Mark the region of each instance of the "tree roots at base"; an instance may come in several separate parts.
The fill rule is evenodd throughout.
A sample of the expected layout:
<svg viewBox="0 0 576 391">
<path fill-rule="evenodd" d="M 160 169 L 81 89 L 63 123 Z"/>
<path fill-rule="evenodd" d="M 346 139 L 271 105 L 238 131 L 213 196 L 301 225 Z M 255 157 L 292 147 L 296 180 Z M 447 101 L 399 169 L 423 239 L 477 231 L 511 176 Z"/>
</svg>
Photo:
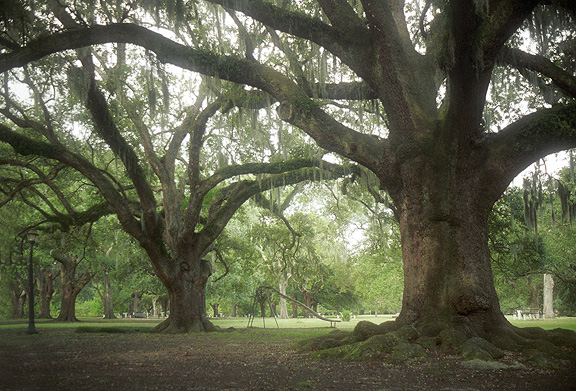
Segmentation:
<svg viewBox="0 0 576 391">
<path fill-rule="evenodd" d="M 169 317 L 154 328 L 152 332 L 158 333 L 175 334 L 203 332 L 212 332 L 221 331 L 221 328 L 212 324 L 208 319 L 194 319 L 188 322 L 177 322 Z"/>
<path fill-rule="evenodd" d="M 547 331 L 540 328 L 519 328 L 506 324 L 485 333 L 481 336 L 470 331 L 470 328 L 452 325 L 441 329 L 436 328 L 437 332 L 430 335 L 431 327 L 419 328 L 393 321 L 377 324 L 362 320 L 352 332 L 336 330 L 327 335 L 303 341 L 297 345 L 297 350 L 310 351 L 312 356 L 318 358 L 339 358 L 352 361 L 367 361 L 380 359 L 389 360 L 399 360 L 424 358 L 435 352 L 458 355 L 466 360 L 494 361 L 503 358 L 507 352 L 522 352 L 522 362 L 532 365 L 548 367 L 558 367 L 576 363 L 576 333 L 570 330 L 558 329 Z"/>
</svg>

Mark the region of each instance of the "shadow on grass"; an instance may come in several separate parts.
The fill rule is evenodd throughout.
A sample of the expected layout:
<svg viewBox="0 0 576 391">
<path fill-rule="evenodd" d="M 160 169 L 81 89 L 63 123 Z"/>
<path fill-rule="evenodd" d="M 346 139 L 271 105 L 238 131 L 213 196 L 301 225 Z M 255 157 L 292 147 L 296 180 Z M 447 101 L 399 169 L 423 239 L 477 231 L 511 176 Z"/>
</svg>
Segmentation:
<svg viewBox="0 0 576 391">
<path fill-rule="evenodd" d="M 110 334 L 127 333 L 151 333 L 151 328 L 131 327 L 98 327 L 82 326 L 75 328 L 75 333 L 106 333 Z"/>
</svg>

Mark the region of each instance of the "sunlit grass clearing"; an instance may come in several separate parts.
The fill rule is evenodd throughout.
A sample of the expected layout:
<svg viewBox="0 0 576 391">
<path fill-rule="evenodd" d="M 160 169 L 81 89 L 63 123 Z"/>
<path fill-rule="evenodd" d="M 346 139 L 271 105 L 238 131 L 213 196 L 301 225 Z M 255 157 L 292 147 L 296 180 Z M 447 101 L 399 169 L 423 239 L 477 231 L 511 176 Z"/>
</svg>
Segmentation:
<svg viewBox="0 0 576 391">
<path fill-rule="evenodd" d="M 100 318 L 94 317 L 90 318 L 81 318 L 79 323 L 58 323 L 48 320 L 41 319 L 36 321 L 37 328 L 41 331 L 42 328 L 58 328 L 97 327 L 136 328 L 144 330 L 151 329 L 160 323 L 163 319 L 124 319 L 104 320 Z M 568 317 L 555 318 L 557 319 L 539 320 L 510 320 L 512 324 L 518 327 L 539 327 L 546 329 L 562 328 L 576 331 L 576 318 Z M 330 328 L 330 323 L 316 318 L 292 318 L 288 319 L 277 319 L 279 329 L 315 328 Z M 380 323 L 394 319 L 392 315 L 362 315 L 348 322 L 339 322 L 334 325 L 336 329 L 353 329 L 359 321 L 366 320 L 376 323 Z M 230 328 L 243 329 L 248 327 L 248 317 L 239 318 L 216 318 L 210 319 L 214 324 L 223 328 Z M 27 320 L 23 319 L 7 320 L 0 321 L 0 329 L 13 329 L 26 328 Z M 277 329 L 274 318 L 266 317 L 263 322 L 262 317 L 256 317 L 253 324 L 254 328 Z"/>
</svg>

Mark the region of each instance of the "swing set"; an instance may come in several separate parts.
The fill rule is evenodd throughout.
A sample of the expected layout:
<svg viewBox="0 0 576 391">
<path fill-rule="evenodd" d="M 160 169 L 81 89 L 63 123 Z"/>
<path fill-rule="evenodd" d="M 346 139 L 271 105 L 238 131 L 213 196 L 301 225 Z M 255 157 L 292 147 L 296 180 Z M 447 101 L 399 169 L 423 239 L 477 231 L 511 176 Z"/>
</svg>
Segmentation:
<svg viewBox="0 0 576 391">
<path fill-rule="evenodd" d="M 330 322 L 330 327 L 335 327 L 335 323 L 340 322 L 340 319 L 328 318 L 313 310 L 300 301 L 283 294 L 270 286 L 260 286 L 255 292 L 251 314 L 249 315 L 248 328 L 253 327 L 256 312 L 258 303 L 262 303 L 265 299 L 267 301 L 272 315 L 276 323 L 277 328 L 279 328 L 275 312 L 270 299 L 270 294 L 273 293 L 301 307 L 315 317 L 324 321 Z M 262 314 L 264 328 L 266 327 L 264 314 Z"/>
</svg>

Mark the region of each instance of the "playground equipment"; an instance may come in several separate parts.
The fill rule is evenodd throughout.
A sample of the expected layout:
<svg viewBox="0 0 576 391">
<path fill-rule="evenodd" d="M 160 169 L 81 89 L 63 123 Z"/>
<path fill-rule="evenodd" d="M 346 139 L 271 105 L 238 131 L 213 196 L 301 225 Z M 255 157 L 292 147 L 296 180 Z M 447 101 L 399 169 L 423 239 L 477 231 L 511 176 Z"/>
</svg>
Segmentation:
<svg viewBox="0 0 576 391">
<path fill-rule="evenodd" d="M 257 305 L 265 300 L 267 301 L 272 315 L 276 323 L 277 329 L 279 327 L 274 309 L 270 300 L 270 293 L 273 293 L 287 300 L 296 304 L 310 313 L 310 314 L 319 319 L 330 322 L 331 327 L 335 327 L 335 323 L 342 321 L 339 319 L 328 318 L 320 314 L 296 299 L 290 297 L 269 286 L 260 286 L 255 292 L 251 314 L 249 316 L 248 327 L 253 327 Z M 263 315 L 263 323 L 265 329 L 265 319 Z"/>
</svg>

